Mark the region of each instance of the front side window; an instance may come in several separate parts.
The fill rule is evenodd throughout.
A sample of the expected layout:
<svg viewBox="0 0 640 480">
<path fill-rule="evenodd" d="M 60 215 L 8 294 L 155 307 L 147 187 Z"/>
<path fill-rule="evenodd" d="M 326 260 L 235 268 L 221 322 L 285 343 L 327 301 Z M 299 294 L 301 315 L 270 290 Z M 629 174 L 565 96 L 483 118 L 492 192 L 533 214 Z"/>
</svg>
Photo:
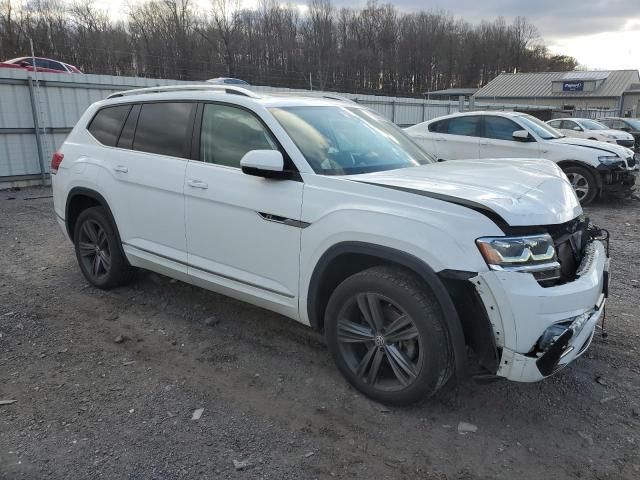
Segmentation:
<svg viewBox="0 0 640 480">
<path fill-rule="evenodd" d="M 177 157 L 187 157 L 191 140 L 187 136 L 192 117 L 192 110 L 196 107 L 194 103 L 181 103 L 163 102 L 161 103 L 151 103 L 143 104 L 138 120 L 132 149 L 139 151 Z"/>
<path fill-rule="evenodd" d="M 568 120 L 564 120 L 562 123 L 562 127 L 563 129 L 572 130 L 577 128 L 578 130 L 582 130 L 576 122 Z"/>
<path fill-rule="evenodd" d="M 200 142 L 200 160 L 209 163 L 239 168 L 242 157 L 251 150 L 274 150 L 278 149 L 277 143 L 258 118 L 253 114 L 243 109 L 231 106 L 219 104 L 204 104 Z"/>
<path fill-rule="evenodd" d="M 485 128 L 484 137 L 492 139 L 514 141 L 513 134 L 515 131 L 522 130 L 520 126 L 511 120 L 501 117 L 487 116 L 485 119 Z"/>
<path fill-rule="evenodd" d="M 472 136 L 476 137 L 479 136 L 481 118 L 477 116 L 462 116 L 458 117 L 450 118 L 448 122 L 448 129 L 446 133 L 451 135 Z"/>
<path fill-rule="evenodd" d="M 417 166 L 434 161 L 423 151 L 399 128 L 389 121 L 366 109 L 337 106 L 297 106 L 291 107 L 270 108 L 271 112 L 300 150 L 309 164 L 316 173 L 324 175 L 349 175 Z"/>
<path fill-rule="evenodd" d="M 122 127 L 131 107 L 130 105 L 122 105 L 103 108 L 96 113 L 88 128 L 89 132 L 101 143 L 108 146 L 115 146 L 121 131 Z"/>
</svg>

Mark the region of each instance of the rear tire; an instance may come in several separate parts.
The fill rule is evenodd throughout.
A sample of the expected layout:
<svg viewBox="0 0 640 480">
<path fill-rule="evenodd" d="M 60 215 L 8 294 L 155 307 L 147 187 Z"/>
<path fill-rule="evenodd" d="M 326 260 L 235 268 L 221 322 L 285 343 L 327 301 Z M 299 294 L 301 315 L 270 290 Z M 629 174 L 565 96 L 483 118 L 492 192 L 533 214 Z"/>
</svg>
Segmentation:
<svg viewBox="0 0 640 480">
<path fill-rule="evenodd" d="M 448 336 L 444 317 L 437 301 L 428 287 L 417 275 L 406 269 L 390 266 L 378 266 L 355 274 L 342 282 L 330 296 L 325 315 L 325 331 L 328 347 L 339 370 L 354 387 L 372 399 L 386 404 L 403 405 L 413 403 L 437 392 L 449 379 L 453 372 L 453 351 Z"/>
<path fill-rule="evenodd" d="M 80 269 L 87 280 L 96 287 L 102 289 L 110 289 L 127 284 L 133 276 L 133 269 L 129 264 L 123 252 L 115 227 L 110 220 L 103 207 L 91 207 L 81 212 L 75 224 L 74 235 L 75 252 Z"/>
<path fill-rule="evenodd" d="M 587 168 L 575 165 L 571 165 L 563 168 L 564 173 L 566 174 L 581 204 L 585 206 L 591 203 L 596 197 L 598 193 L 598 187 L 595 176 Z"/>
</svg>

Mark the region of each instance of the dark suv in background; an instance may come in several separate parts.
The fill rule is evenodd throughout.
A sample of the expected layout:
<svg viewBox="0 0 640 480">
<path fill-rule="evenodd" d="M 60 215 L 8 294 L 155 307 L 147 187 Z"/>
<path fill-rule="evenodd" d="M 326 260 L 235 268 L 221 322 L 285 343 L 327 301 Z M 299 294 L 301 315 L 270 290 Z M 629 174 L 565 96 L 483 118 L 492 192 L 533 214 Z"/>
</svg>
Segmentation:
<svg viewBox="0 0 640 480">
<path fill-rule="evenodd" d="M 606 117 L 608 118 L 598 119 L 599 122 L 602 123 L 612 129 L 621 130 L 630 133 L 635 138 L 635 151 L 640 153 L 640 119 L 616 117 Z"/>
</svg>

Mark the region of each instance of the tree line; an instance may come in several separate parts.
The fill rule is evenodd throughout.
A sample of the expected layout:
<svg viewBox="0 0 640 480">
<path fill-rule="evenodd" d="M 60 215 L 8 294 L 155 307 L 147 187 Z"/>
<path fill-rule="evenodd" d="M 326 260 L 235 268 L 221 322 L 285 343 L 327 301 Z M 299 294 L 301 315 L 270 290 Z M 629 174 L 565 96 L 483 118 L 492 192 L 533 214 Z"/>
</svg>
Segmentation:
<svg viewBox="0 0 640 480">
<path fill-rule="evenodd" d="M 0 0 L 0 59 L 31 55 L 30 40 L 37 55 L 59 59 L 77 66 L 86 73 L 198 80 L 221 76 L 237 77 L 258 85 L 397 95 L 420 96 L 424 92 L 454 87 L 477 87 L 485 84 L 501 72 L 571 71 L 578 65 L 573 57 L 551 54 L 539 37 L 536 27 L 522 16 L 508 23 L 504 18 L 474 23 L 441 11 L 399 12 L 394 6 L 371 1 L 362 9 L 338 8 L 328 0 L 310 0 L 307 5 L 283 5 L 274 0 L 261 0 L 256 8 L 242 8 L 239 0 L 211 0 L 208 9 L 193 0 L 144 0 L 133 3 L 119 15 L 111 15 L 88 0 Z"/>
</svg>

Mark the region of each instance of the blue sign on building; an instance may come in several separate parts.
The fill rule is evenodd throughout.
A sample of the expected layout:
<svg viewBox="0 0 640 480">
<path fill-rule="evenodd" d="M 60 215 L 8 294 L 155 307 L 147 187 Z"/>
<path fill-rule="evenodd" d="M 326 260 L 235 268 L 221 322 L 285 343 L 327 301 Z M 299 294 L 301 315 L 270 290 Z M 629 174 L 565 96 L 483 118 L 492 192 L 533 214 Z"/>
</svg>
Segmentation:
<svg viewBox="0 0 640 480">
<path fill-rule="evenodd" d="M 584 89 L 584 81 L 573 81 L 569 82 L 563 82 L 563 91 L 583 91 Z"/>
</svg>

